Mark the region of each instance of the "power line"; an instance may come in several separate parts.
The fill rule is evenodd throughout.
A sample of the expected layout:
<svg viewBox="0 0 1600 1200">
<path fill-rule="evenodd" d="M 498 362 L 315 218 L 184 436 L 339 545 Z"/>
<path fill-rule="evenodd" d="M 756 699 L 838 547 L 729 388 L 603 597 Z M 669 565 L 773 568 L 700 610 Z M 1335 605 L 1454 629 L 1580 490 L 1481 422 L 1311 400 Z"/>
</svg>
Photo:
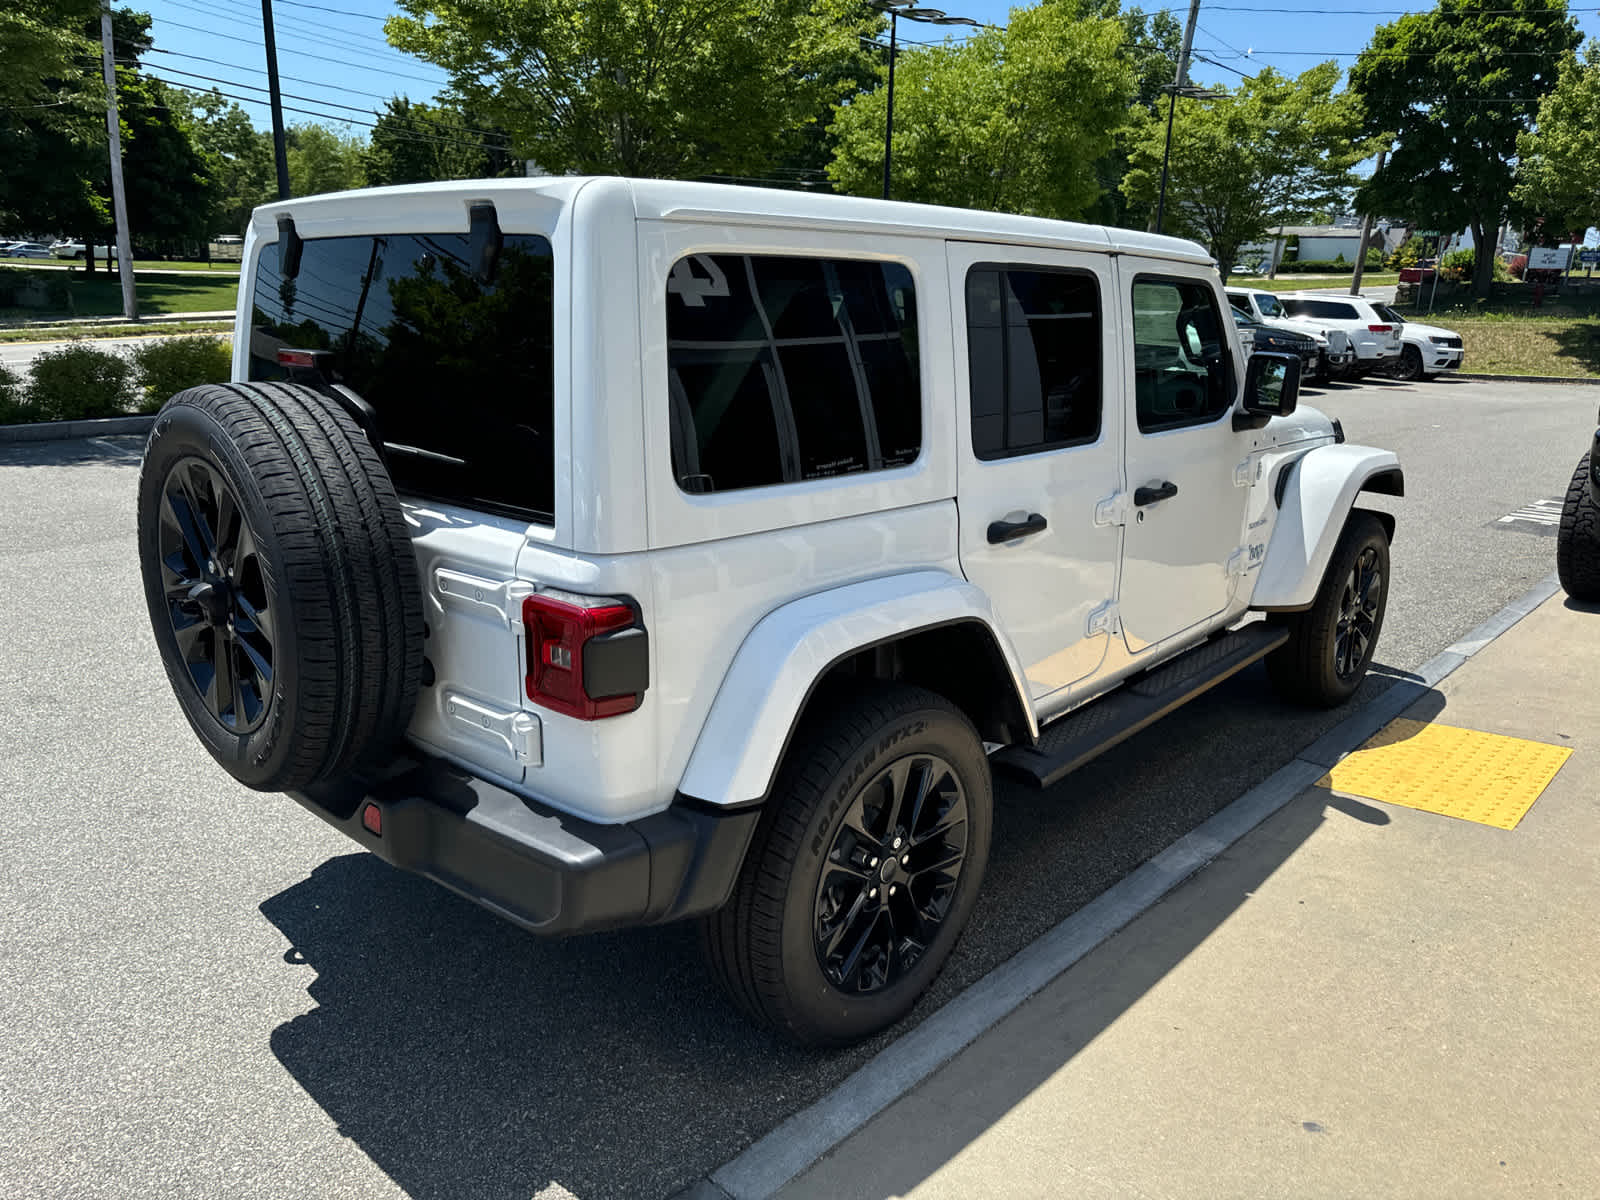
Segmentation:
<svg viewBox="0 0 1600 1200">
<path fill-rule="evenodd" d="M 165 23 L 171 26 L 205 34 L 211 37 L 224 39 L 260 48 L 262 43 L 255 40 L 220 33 L 210 30 L 164 19 Z M 372 71 L 376 73 L 379 68 L 367 67 L 351 63 L 347 60 L 314 54 L 304 51 L 296 51 L 297 56 L 330 63 L 352 69 Z M 406 78 L 431 84 L 437 87 L 444 86 L 442 81 L 389 69 L 384 72 L 399 78 Z"/>
<path fill-rule="evenodd" d="M 228 62 L 212 58 L 152 47 L 151 52 L 232 69 L 244 71 L 259 75 L 265 74 L 264 68 Z M 395 93 L 380 94 L 283 74 L 279 78 L 313 87 L 384 100 L 390 99 Z"/>
<path fill-rule="evenodd" d="M 280 36 L 286 32 L 293 35 L 317 38 L 325 44 L 348 49 L 353 52 L 373 56 L 376 51 L 338 41 L 327 36 L 330 32 L 357 39 L 391 54 L 401 54 L 383 39 L 347 30 L 321 28 L 289 18 L 275 18 L 274 25 Z M 250 6 L 241 4 L 237 9 L 221 8 L 206 0 L 166 0 L 166 3 L 208 16 L 217 16 L 227 20 L 253 25 L 258 18 Z"/>
</svg>

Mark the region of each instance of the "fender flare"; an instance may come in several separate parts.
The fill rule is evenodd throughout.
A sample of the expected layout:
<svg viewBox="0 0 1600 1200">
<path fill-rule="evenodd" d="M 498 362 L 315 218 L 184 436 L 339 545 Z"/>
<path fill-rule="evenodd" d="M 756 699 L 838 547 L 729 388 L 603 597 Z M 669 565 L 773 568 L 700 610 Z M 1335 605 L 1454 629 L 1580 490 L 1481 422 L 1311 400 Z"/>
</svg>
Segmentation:
<svg viewBox="0 0 1600 1200">
<path fill-rule="evenodd" d="M 1315 447 L 1288 466 L 1279 501 L 1280 511 L 1252 592 L 1250 608 L 1267 611 L 1299 611 L 1311 606 L 1356 497 L 1363 490 L 1398 496 L 1404 495 L 1404 478 L 1397 456 L 1391 451 L 1350 444 L 1334 444 Z"/>
<path fill-rule="evenodd" d="M 949 573 L 930 569 L 840 586 L 784 604 L 759 621 L 742 643 L 717 693 L 679 784 L 679 793 L 719 806 L 736 806 L 765 798 L 795 726 L 817 683 L 840 661 L 860 651 L 922 631 L 959 623 L 980 623 L 992 637 L 1003 658 L 1032 737 L 1037 737 L 1037 722 L 1014 649 L 1000 631 L 993 608 L 983 590 Z"/>
</svg>

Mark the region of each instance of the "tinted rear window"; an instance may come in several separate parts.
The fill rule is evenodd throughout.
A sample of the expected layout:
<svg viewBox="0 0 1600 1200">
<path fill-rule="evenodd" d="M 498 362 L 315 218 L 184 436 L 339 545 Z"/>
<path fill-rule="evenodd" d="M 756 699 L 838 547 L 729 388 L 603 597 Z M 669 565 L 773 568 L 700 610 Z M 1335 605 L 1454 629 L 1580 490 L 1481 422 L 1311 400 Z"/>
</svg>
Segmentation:
<svg viewBox="0 0 1600 1200">
<path fill-rule="evenodd" d="M 1351 304 L 1333 301 L 1289 298 L 1282 302 L 1292 315 L 1339 320 L 1359 320 L 1359 315 Z"/>
<path fill-rule="evenodd" d="M 257 263 L 251 327 L 249 379 L 278 380 L 291 377 L 275 360 L 281 347 L 331 351 L 334 379 L 355 391 L 375 409 L 391 472 L 399 490 L 549 523 L 554 521 L 553 370 L 553 274 L 550 242 L 537 235 L 506 235 L 491 283 L 481 282 L 470 265 L 467 235 L 440 234 L 307 239 L 297 276 L 281 278 L 277 247 L 266 246 Z"/>
</svg>

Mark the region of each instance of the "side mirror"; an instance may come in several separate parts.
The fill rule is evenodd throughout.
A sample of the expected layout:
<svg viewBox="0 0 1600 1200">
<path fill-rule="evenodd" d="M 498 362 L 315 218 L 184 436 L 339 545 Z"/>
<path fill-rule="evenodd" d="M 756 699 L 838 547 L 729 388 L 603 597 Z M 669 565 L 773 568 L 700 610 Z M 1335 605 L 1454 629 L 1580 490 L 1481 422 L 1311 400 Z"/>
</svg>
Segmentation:
<svg viewBox="0 0 1600 1200">
<path fill-rule="evenodd" d="M 1301 361 L 1298 355 L 1264 351 L 1251 354 L 1247 366 L 1242 411 L 1235 411 L 1233 423 L 1235 430 L 1262 428 L 1271 417 L 1289 415 L 1295 411 L 1301 374 Z"/>
</svg>

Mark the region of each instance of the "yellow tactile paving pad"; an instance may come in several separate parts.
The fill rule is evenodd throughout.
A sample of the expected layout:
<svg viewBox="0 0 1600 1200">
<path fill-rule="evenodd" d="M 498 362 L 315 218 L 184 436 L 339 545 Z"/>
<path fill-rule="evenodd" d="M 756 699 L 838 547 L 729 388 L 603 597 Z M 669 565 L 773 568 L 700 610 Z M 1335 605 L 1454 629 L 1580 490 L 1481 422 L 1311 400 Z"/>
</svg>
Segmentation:
<svg viewBox="0 0 1600 1200">
<path fill-rule="evenodd" d="M 1319 784 L 1341 792 L 1506 829 L 1514 829 L 1572 753 L 1572 749 L 1518 738 L 1402 718 L 1395 720 L 1333 768 Z"/>
</svg>

